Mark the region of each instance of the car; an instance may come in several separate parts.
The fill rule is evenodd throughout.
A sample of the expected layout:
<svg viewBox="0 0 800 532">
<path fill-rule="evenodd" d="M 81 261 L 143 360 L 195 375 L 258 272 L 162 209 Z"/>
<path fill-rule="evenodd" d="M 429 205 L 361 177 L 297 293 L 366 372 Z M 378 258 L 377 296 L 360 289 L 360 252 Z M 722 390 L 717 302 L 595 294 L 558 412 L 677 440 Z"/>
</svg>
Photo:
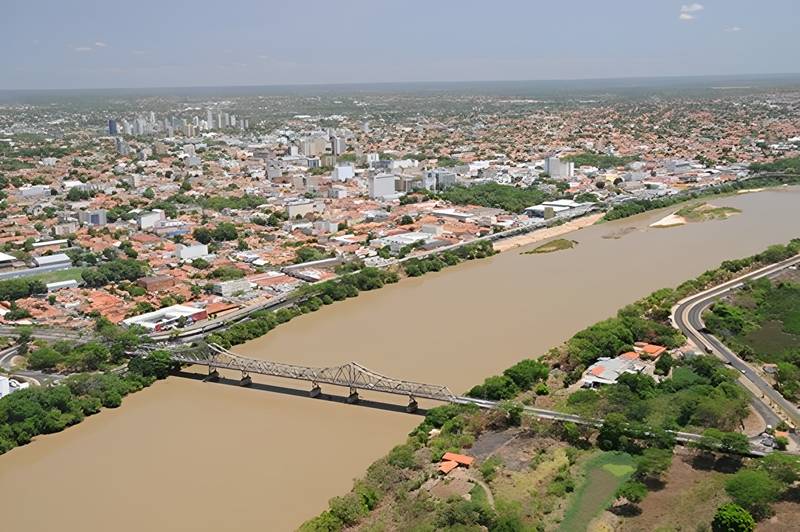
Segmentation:
<svg viewBox="0 0 800 532">
<path fill-rule="evenodd" d="M 740 368 L 740 370 L 742 374 L 746 374 L 746 370 L 744 368 Z"/>
</svg>

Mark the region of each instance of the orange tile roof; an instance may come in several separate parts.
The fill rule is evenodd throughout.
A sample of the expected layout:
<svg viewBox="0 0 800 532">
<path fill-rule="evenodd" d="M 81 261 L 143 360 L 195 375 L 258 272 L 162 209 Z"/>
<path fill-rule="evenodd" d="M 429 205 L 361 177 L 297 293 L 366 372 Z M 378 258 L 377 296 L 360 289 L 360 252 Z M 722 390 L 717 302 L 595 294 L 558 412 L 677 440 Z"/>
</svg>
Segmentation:
<svg viewBox="0 0 800 532">
<path fill-rule="evenodd" d="M 458 454 L 456 453 L 448 452 L 443 455 L 442 460 L 445 461 L 453 461 L 459 464 L 469 466 L 474 462 L 475 458 L 470 456 Z"/>
<path fill-rule="evenodd" d="M 652 344 L 645 344 L 642 348 L 643 351 L 649 355 L 657 357 L 667 349 L 665 347 Z"/>
<path fill-rule="evenodd" d="M 442 473 L 446 475 L 447 474 L 458 467 L 460 463 L 453 461 L 443 461 L 439 466 L 438 470 Z"/>
<path fill-rule="evenodd" d="M 639 354 L 633 351 L 622 353 L 621 357 L 629 360 L 634 360 L 639 358 Z"/>
</svg>

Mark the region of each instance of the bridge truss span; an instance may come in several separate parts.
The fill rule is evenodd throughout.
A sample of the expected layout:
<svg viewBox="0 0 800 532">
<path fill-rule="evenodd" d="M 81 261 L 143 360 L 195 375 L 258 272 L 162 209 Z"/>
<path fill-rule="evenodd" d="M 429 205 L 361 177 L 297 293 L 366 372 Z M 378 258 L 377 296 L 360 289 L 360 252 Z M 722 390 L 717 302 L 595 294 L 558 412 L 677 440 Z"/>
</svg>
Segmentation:
<svg viewBox="0 0 800 532">
<path fill-rule="evenodd" d="M 216 344 L 209 344 L 209 349 L 204 352 L 174 352 L 171 357 L 177 362 L 189 364 L 199 364 L 208 366 L 210 375 L 218 377 L 217 369 L 237 370 L 242 373 L 243 382 L 250 384 L 250 374 L 255 374 L 307 381 L 312 384 L 311 396 L 319 395 L 319 384 L 329 384 L 349 388 L 351 401 L 358 400 L 357 391 L 364 390 L 407 396 L 411 400 L 410 407 L 416 408 L 416 398 L 423 398 L 446 402 L 455 402 L 456 397 L 446 386 L 422 383 L 392 378 L 373 371 L 355 362 L 351 362 L 338 366 L 319 368 L 256 359 L 240 356 Z"/>
</svg>

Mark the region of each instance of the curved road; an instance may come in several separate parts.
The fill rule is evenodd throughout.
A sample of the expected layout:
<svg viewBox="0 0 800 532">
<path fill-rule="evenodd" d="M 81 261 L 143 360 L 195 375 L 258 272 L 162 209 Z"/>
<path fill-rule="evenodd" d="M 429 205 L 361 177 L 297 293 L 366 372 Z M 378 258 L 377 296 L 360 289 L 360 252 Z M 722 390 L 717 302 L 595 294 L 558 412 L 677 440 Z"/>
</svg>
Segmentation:
<svg viewBox="0 0 800 532">
<path fill-rule="evenodd" d="M 783 419 L 793 426 L 800 426 L 800 411 L 795 404 L 787 400 L 765 380 L 746 362 L 705 329 L 702 315 L 716 300 L 741 287 L 748 281 L 766 277 L 772 277 L 788 267 L 800 264 L 800 254 L 781 262 L 765 267 L 679 301 L 672 311 L 672 323 L 699 348 L 716 355 L 741 373 L 740 381 L 751 395 L 751 402 L 758 413 L 773 427 Z"/>
</svg>

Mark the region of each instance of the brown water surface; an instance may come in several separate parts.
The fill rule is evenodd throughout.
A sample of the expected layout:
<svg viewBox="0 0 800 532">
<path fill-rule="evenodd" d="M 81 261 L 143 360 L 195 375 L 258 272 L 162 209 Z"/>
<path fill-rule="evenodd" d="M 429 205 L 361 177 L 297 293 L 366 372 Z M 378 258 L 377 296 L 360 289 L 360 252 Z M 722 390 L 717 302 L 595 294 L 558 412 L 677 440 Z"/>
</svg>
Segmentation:
<svg viewBox="0 0 800 532">
<path fill-rule="evenodd" d="M 261 389 L 249 389 L 172 377 L 126 399 L 121 409 L 105 411 L 61 433 L 44 437 L 0 457 L 0 518 L 9 530 L 139 531 L 144 530 L 289 530 L 324 508 L 328 498 L 346 491 L 372 461 L 384 454 L 417 424 L 420 418 L 380 408 L 354 406 Z M 301 317 L 236 350 L 250 356 L 316 366 L 337 365 L 351 359 L 386 375 L 447 385 L 458 393 L 525 356 L 537 356 L 582 328 L 613 314 L 618 308 L 661 287 L 673 286 L 730 258 L 743 257 L 800 235 L 800 190 L 788 189 L 714 199 L 714 205 L 738 207 L 743 214 L 728 219 L 665 229 L 647 228 L 667 213 L 663 210 L 570 233 L 579 246 L 551 254 L 521 255 L 519 249 L 370 292 Z M 308 384 L 257 379 L 261 383 L 307 389 Z M 365 399 L 401 403 L 403 399 L 362 393 Z"/>
</svg>

